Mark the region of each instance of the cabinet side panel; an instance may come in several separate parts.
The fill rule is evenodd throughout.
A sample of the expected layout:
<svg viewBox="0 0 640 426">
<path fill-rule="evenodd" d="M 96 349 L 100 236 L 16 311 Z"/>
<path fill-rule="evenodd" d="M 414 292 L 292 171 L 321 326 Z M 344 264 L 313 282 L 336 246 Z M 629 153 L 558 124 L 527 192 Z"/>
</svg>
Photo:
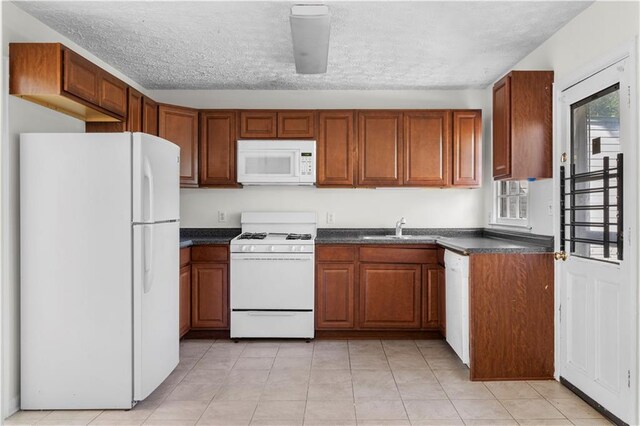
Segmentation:
<svg viewBox="0 0 640 426">
<path fill-rule="evenodd" d="M 553 305 L 554 291 L 552 254 L 474 254 L 470 256 L 470 270 L 469 287 L 471 380 L 526 379 L 552 378 L 554 370 L 554 324 Z"/>
</svg>

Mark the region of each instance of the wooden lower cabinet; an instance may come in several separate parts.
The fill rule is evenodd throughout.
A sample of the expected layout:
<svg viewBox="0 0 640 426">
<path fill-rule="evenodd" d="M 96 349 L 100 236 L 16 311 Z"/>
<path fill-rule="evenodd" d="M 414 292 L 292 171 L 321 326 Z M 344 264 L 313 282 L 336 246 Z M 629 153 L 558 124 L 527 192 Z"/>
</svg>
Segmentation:
<svg viewBox="0 0 640 426">
<path fill-rule="evenodd" d="M 188 265 L 180 267 L 179 282 L 179 331 L 180 337 L 184 336 L 191 328 L 191 266 L 187 264 Z"/>
<path fill-rule="evenodd" d="M 353 329 L 355 325 L 355 265 L 352 263 L 318 263 L 316 270 L 316 329 Z"/>
<path fill-rule="evenodd" d="M 228 265 L 225 263 L 194 263 L 191 265 L 192 271 L 192 307 L 191 326 L 195 329 L 199 328 L 214 329 L 227 329 L 229 325 L 228 280 Z"/>
<path fill-rule="evenodd" d="M 417 329 L 421 328 L 421 265 L 409 264 L 360 264 L 359 297 L 360 308 L 359 323 L 360 328 L 387 329 L 403 329 L 408 328 Z"/>
<path fill-rule="evenodd" d="M 427 329 L 438 329 L 440 321 L 440 300 L 439 296 L 441 272 L 441 268 L 439 267 L 424 265 L 422 272 L 422 328 Z"/>
<path fill-rule="evenodd" d="M 444 266 L 438 269 L 438 329 L 444 338 L 446 336 L 446 291 L 445 270 Z"/>
</svg>

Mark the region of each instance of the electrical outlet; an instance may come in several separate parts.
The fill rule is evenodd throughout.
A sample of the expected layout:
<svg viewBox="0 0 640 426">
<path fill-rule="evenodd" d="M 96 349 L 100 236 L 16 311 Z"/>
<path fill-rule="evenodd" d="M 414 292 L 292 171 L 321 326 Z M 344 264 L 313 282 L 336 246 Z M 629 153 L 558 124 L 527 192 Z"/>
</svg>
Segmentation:
<svg viewBox="0 0 640 426">
<path fill-rule="evenodd" d="M 335 224 L 335 214 L 332 212 L 327 212 L 327 215 L 326 220 L 327 224 Z"/>
<path fill-rule="evenodd" d="M 227 215 L 225 211 L 218 211 L 218 222 L 226 222 L 227 220 Z"/>
<path fill-rule="evenodd" d="M 549 216 L 553 216 L 553 203 L 551 202 L 549 202 L 547 206 L 547 211 Z"/>
</svg>

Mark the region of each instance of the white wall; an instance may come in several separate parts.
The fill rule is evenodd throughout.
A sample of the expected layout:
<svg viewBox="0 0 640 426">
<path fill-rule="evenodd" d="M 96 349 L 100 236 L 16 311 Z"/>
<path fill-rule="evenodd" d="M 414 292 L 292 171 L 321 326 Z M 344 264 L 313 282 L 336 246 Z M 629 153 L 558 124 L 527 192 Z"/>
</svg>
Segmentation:
<svg viewBox="0 0 640 426">
<path fill-rule="evenodd" d="M 640 24 L 639 20 L 640 2 L 598 1 L 573 19 L 542 44 L 514 66 L 514 70 L 554 70 L 554 80 L 558 82 L 578 72 L 589 64 L 607 55 L 607 53 L 632 41 L 638 37 Z M 554 194 L 552 178 L 530 183 L 530 220 L 533 233 L 554 235 L 553 218 L 548 213 L 548 205 L 553 202 L 553 209 L 557 210 L 557 194 Z M 484 217 L 486 222 L 492 208 L 492 192 L 490 183 L 491 155 L 490 144 L 485 146 L 486 151 L 485 164 L 485 212 Z M 490 125 L 485 125 L 485 139 L 490 140 Z M 490 102 L 492 89 L 491 85 L 487 90 L 487 96 Z M 560 142 L 554 140 L 554 147 Z"/>
<path fill-rule="evenodd" d="M 84 132 L 84 122 L 68 116 L 12 96 L 8 96 L 8 43 L 13 42 L 61 42 L 99 65 L 133 86 L 140 89 L 139 85 L 77 45 L 46 26 L 11 3 L 2 0 L 2 32 L 3 72 L 2 107 L 7 110 L 2 116 L 2 143 L 0 151 L 1 165 L 1 187 L 2 191 L 1 204 L 2 224 L 1 231 L 1 289 L 2 359 L 1 420 L 19 408 L 19 234 L 19 167 L 18 144 L 19 134 L 23 132 Z"/>
<path fill-rule="evenodd" d="M 248 210 L 311 210 L 317 212 L 320 227 L 392 227 L 401 216 L 405 216 L 409 227 L 480 227 L 483 223 L 482 211 L 483 195 L 481 190 L 455 189 L 331 189 L 275 187 L 269 188 L 247 188 L 239 189 L 185 189 L 181 191 L 181 227 L 239 227 L 240 212 Z M 486 90 L 398 91 L 280 91 L 151 91 L 150 96 L 162 102 L 193 106 L 200 108 L 377 108 L 461 108 L 486 109 Z M 217 214 L 219 210 L 227 212 L 228 220 L 224 223 L 217 222 Z M 326 224 L 326 212 L 334 212 L 335 224 Z"/>
</svg>

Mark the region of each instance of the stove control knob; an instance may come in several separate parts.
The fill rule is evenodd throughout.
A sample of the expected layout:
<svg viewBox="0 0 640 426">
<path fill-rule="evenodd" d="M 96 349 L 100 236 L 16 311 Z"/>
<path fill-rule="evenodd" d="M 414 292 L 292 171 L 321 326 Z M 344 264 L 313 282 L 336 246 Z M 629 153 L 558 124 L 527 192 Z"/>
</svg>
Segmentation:
<svg viewBox="0 0 640 426">
<path fill-rule="evenodd" d="M 276 248 L 275 246 L 271 246 L 270 249 L 271 252 L 275 252 Z"/>
<path fill-rule="evenodd" d="M 293 252 L 294 252 L 296 248 L 294 247 L 296 246 L 291 246 L 290 250 Z"/>
<path fill-rule="evenodd" d="M 243 252 L 246 252 L 248 248 L 246 245 L 244 246 L 242 246 L 241 249 Z"/>
<path fill-rule="evenodd" d="M 252 246 L 248 249 L 252 252 L 256 251 L 255 250 L 255 246 Z"/>
<path fill-rule="evenodd" d="M 300 252 L 304 251 L 304 246 L 300 246 L 299 249 Z"/>
</svg>

